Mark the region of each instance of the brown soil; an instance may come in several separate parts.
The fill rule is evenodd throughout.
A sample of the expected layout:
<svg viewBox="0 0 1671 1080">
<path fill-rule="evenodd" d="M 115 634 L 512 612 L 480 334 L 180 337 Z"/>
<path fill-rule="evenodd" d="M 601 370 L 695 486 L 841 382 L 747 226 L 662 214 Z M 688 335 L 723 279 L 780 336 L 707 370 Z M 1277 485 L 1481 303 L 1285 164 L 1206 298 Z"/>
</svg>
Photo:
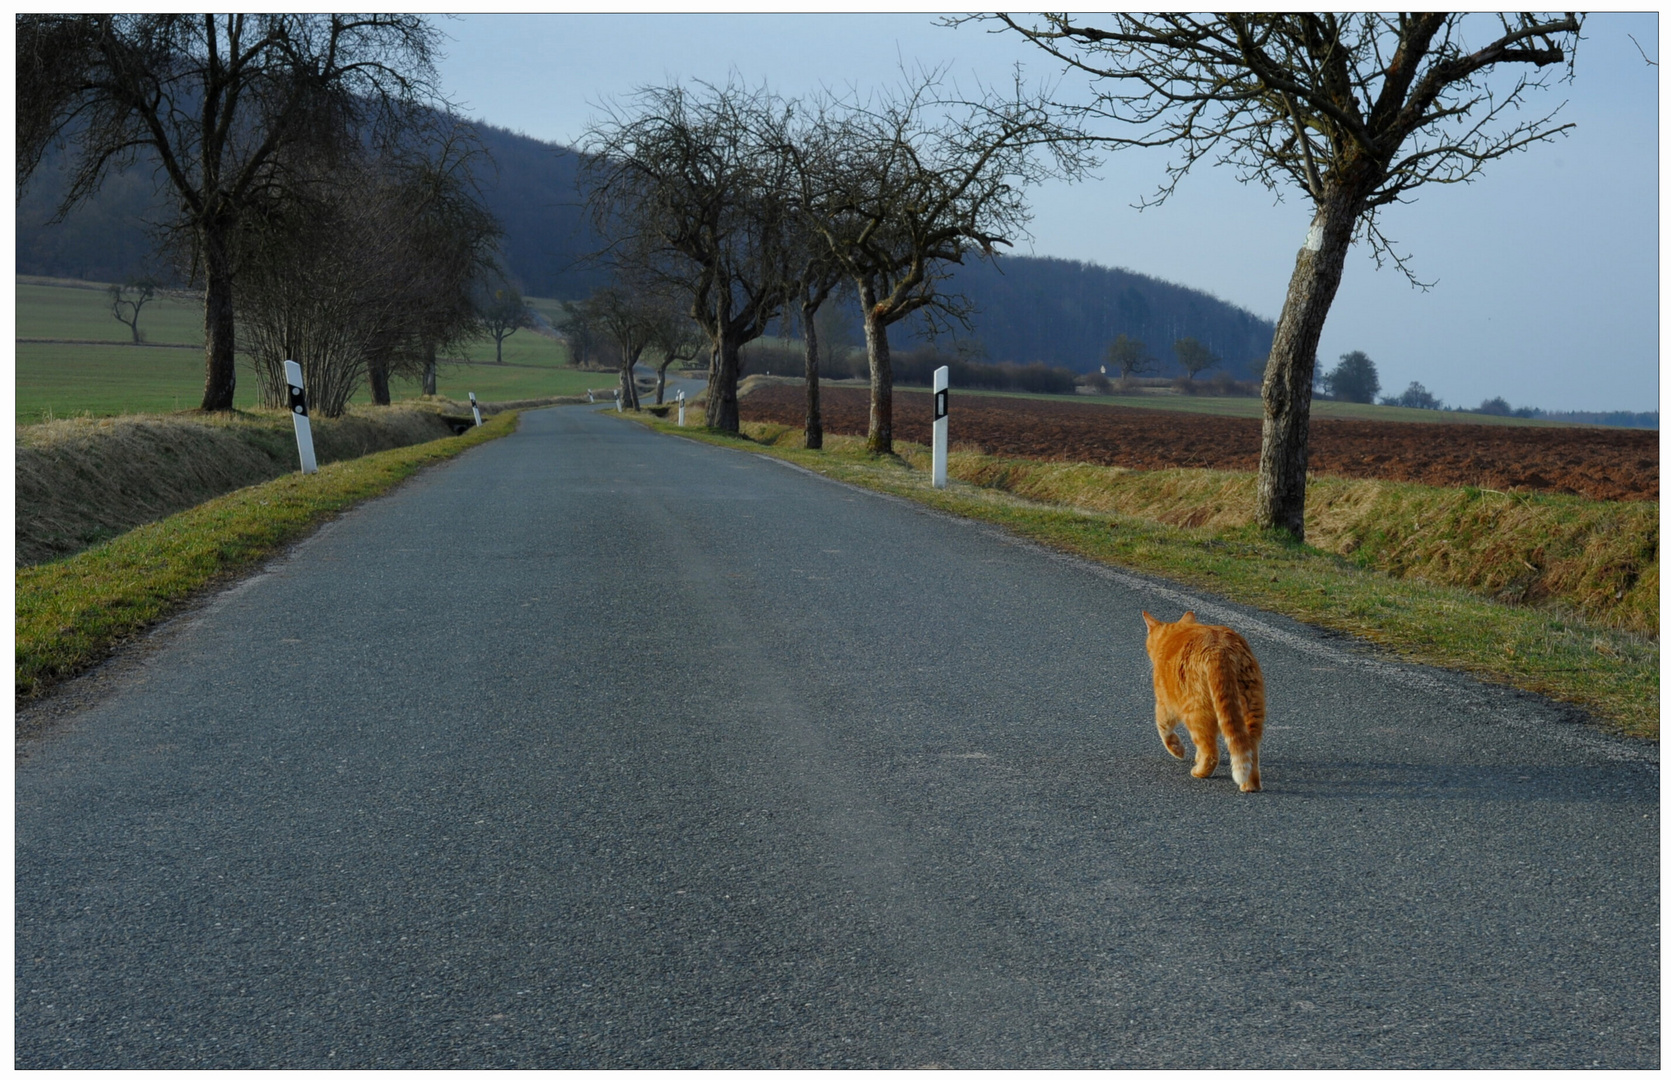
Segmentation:
<svg viewBox="0 0 1671 1080">
<path fill-rule="evenodd" d="M 1316 419 L 1311 424 L 1310 467 L 1312 473 L 1414 482 L 1434 486 L 1467 486 L 1563 493 L 1608 500 L 1658 500 L 1658 432 L 1596 427 L 1557 427 Z M 988 454 L 1046 460 L 1072 460 L 1142 469 L 1193 467 L 1251 471 L 1257 470 L 1262 428 L 1258 420 L 1061 401 L 964 395 L 953 399 L 952 443 L 975 443 Z M 761 386 L 739 401 L 742 420 L 802 425 L 805 399 L 796 385 Z M 864 436 L 868 426 L 868 391 L 826 386 L 821 395 L 825 432 Z M 894 395 L 895 438 L 923 444 L 929 443 L 932 409 L 930 395 L 906 392 Z"/>
</svg>

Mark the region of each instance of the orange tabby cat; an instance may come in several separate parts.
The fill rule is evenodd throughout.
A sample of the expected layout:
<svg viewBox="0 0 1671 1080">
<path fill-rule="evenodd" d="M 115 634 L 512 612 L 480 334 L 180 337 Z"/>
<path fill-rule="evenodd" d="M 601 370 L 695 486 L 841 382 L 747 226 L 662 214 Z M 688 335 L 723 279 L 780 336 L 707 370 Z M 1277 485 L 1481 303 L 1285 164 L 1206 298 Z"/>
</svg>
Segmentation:
<svg viewBox="0 0 1671 1080">
<path fill-rule="evenodd" d="M 1144 611 L 1143 616 L 1148 628 L 1146 647 L 1152 665 L 1158 730 L 1170 754 L 1182 760 L 1186 754 L 1177 729 L 1186 728 L 1196 750 L 1192 776 L 1206 779 L 1218 766 L 1218 737 L 1221 732 L 1231 755 L 1232 776 L 1244 793 L 1261 790 L 1258 752 L 1265 716 L 1265 699 L 1262 672 L 1245 639 L 1229 627 L 1198 623 L 1193 612 L 1186 612 L 1175 624 L 1157 620 Z"/>
</svg>

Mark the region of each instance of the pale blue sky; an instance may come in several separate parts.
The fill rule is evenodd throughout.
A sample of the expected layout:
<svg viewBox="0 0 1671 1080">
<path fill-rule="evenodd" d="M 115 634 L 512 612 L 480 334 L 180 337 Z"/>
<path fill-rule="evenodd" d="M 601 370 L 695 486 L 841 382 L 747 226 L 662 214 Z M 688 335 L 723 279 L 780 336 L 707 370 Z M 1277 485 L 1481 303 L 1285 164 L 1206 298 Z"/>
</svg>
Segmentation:
<svg viewBox="0 0 1671 1080">
<path fill-rule="evenodd" d="M 1383 223 L 1433 290 L 1417 292 L 1391 267 L 1377 271 L 1365 250 L 1354 251 L 1323 336 L 1318 363 L 1328 368 L 1342 352 L 1360 348 L 1375 359 L 1386 394 L 1417 380 L 1449 404 L 1474 406 L 1489 396 L 1548 409 L 1643 410 L 1658 408 L 1659 68 L 1646 66 L 1628 34 L 1659 60 L 1659 17 L 1652 13 L 1588 17 L 1574 81 L 1534 96 L 1533 107 L 1569 102 L 1563 115 L 1579 124 L 1572 136 L 1492 164 L 1475 185 L 1424 188 L 1413 205 L 1390 208 Z M 572 145 L 601 100 L 626 96 L 637 86 L 698 78 L 722 82 L 733 68 L 747 83 L 765 81 L 785 96 L 851 84 L 863 90 L 896 82 L 900 63 L 946 64 L 961 83 L 1005 80 L 1018 60 L 1032 80 L 1057 78 L 1054 61 L 1015 35 L 990 35 L 980 26 L 940 27 L 933 15 L 552 15 L 470 15 L 440 22 L 450 39 L 441 72 L 445 91 L 467 115 L 541 139 Z M 1095 180 L 1034 190 L 1032 239 L 1017 250 L 1123 267 L 1202 289 L 1268 318 L 1276 317 L 1310 216 L 1297 191 L 1278 205 L 1264 189 L 1239 186 L 1225 169 L 1199 168 L 1164 207 L 1137 212 L 1130 205 L 1161 183 L 1164 151 L 1110 156 Z M 1065 75 L 1063 96 L 1085 85 Z"/>
</svg>

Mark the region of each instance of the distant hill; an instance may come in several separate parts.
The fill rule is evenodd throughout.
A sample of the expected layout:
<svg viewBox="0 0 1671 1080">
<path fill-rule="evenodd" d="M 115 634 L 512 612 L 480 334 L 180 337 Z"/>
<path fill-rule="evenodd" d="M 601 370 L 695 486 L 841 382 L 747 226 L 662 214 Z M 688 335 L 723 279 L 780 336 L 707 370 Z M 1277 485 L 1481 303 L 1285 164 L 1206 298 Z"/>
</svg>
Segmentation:
<svg viewBox="0 0 1671 1080">
<path fill-rule="evenodd" d="M 1224 369 L 1241 378 L 1264 363 L 1274 330 L 1273 323 L 1202 292 L 1130 271 L 1061 259 L 1007 256 L 995 264 L 979 263 L 957 268 L 952 287 L 975 303 L 972 331 L 992 361 L 1062 365 L 1081 372 L 1095 370 L 1109 341 L 1122 332 L 1144 342 L 1168 372 L 1172 369 L 1171 342 L 1184 336 L 1197 337 L 1225 361 Z M 503 258 L 525 294 L 568 299 L 582 297 L 604 281 L 605 274 L 585 257 L 599 245 L 584 216 L 575 184 L 581 156 L 573 150 L 480 123 L 476 128 L 495 165 L 479 171 L 484 199 L 504 227 Z M 159 190 L 147 165 L 110 179 L 96 197 L 59 225 L 47 225 L 63 183 L 59 157 L 45 162 L 17 210 L 17 273 L 113 282 L 145 272 L 167 277 L 146 223 L 167 220 L 170 205 L 167 193 Z M 914 335 L 902 332 L 902 346 Z"/>
<path fill-rule="evenodd" d="M 156 241 L 148 224 L 167 220 L 169 202 L 156 191 L 149 166 L 109 177 L 97 195 L 59 224 L 48 225 L 68 178 L 63 175 L 64 156 L 55 152 L 44 161 L 16 209 L 16 273 L 109 282 L 149 273 L 162 278 L 171 277 L 162 259 L 154 255 Z"/>
<path fill-rule="evenodd" d="M 973 333 L 993 360 L 1066 366 L 1080 373 L 1097 369 L 1110 342 L 1121 333 L 1143 342 L 1167 373 L 1179 371 L 1170 345 L 1181 337 L 1195 337 L 1225 362 L 1220 367 L 1241 379 L 1262 374 L 1274 333 L 1274 323 L 1203 292 L 1126 270 L 1049 257 L 1003 256 L 995 263 L 980 262 L 957 268 L 951 287 L 974 302 Z"/>
<path fill-rule="evenodd" d="M 478 171 L 484 200 L 505 229 L 502 245 L 505 262 L 527 295 L 567 298 L 583 296 L 602 283 L 606 275 L 583 261 L 598 245 L 581 212 L 575 184 L 580 156 L 568 149 L 486 125 L 477 125 L 478 134 L 494 162 Z M 146 272 L 170 278 L 170 267 L 154 253 L 153 231 L 147 224 L 168 220 L 171 204 L 166 187 L 160 188 L 148 163 L 109 178 L 97 195 L 58 225 L 48 225 L 64 186 L 63 155 L 55 151 L 46 159 L 17 208 L 16 273 L 113 282 Z"/>
<path fill-rule="evenodd" d="M 585 259 L 601 246 L 585 218 L 576 182 L 582 156 L 570 149 L 480 123 L 475 127 L 497 168 L 482 171 L 481 180 L 485 201 L 503 227 L 502 249 L 509 271 L 519 280 L 526 295 L 578 300 L 606 281 L 608 275 Z"/>
</svg>

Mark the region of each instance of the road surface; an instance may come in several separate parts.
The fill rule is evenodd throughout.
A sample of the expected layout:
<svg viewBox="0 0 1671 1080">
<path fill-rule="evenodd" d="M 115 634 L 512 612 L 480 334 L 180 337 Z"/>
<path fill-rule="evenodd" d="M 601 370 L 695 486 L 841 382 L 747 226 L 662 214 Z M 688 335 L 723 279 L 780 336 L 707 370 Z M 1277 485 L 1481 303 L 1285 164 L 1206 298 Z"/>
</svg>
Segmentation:
<svg viewBox="0 0 1671 1080">
<path fill-rule="evenodd" d="M 16 1065 L 23 1067 L 1197 1067 L 1657 1067 L 1659 1042 L 1658 750 L 1599 735 L 1547 702 L 1443 673 L 1379 662 L 1343 638 L 1034 547 L 989 528 L 832 483 L 761 457 L 666 437 L 598 413 L 568 407 L 524 414 L 522 427 L 346 515 L 258 575 L 166 629 L 105 694 L 23 746 L 16 772 Z M 1140 610 L 1174 619 L 1185 607 L 1243 630 L 1263 663 L 1271 702 L 1260 795 L 1239 795 L 1227 772 L 1196 782 L 1155 737 Z"/>
</svg>

